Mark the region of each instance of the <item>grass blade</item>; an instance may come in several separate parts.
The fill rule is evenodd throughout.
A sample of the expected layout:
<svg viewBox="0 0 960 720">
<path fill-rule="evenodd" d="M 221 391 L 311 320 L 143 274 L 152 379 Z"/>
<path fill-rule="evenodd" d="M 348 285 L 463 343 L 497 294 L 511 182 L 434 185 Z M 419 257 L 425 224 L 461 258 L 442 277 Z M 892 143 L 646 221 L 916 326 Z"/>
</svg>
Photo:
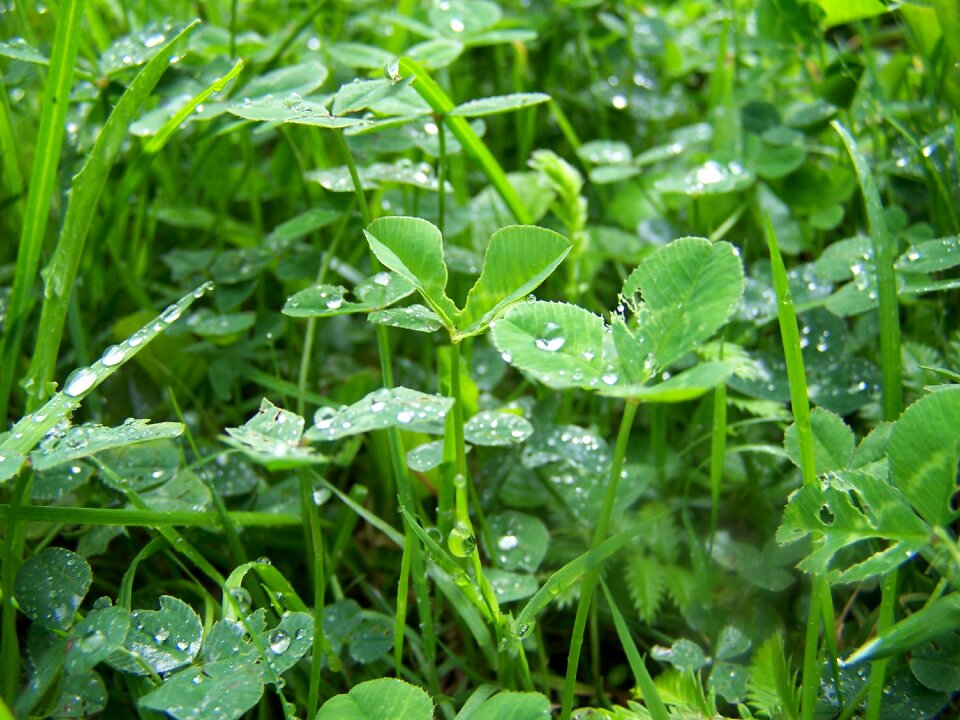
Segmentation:
<svg viewBox="0 0 960 720">
<path fill-rule="evenodd" d="M 5 425 L 9 410 L 9 399 L 17 369 L 25 325 L 33 305 L 32 297 L 52 201 L 61 149 L 65 132 L 65 121 L 81 34 L 81 25 L 85 0 L 68 0 L 60 5 L 40 120 L 25 215 L 21 232 L 14 282 L 7 310 L 7 317 L 0 361 L 0 414 Z"/>
<path fill-rule="evenodd" d="M 86 162 L 71 184 L 70 199 L 63 225 L 46 278 L 45 295 L 33 358 L 28 375 L 29 396 L 27 406 L 31 411 L 49 396 L 49 384 L 54 374 L 70 296 L 94 213 L 110 172 L 120 153 L 130 124 L 142 111 L 143 104 L 169 66 L 169 49 L 197 26 L 200 21 L 195 21 L 171 36 L 137 75 L 123 94 L 107 120 Z"/>
</svg>

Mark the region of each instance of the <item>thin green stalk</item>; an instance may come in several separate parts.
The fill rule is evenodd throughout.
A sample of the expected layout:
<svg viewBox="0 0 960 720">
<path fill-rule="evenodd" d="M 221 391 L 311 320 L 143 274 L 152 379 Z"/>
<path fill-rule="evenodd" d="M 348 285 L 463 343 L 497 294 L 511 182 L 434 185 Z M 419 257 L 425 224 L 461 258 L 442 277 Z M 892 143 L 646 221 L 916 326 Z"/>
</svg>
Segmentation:
<svg viewBox="0 0 960 720">
<path fill-rule="evenodd" d="M 617 439 L 602 507 L 590 548 L 595 551 L 606 538 L 616 498 L 619 481 L 629 441 L 630 432 L 639 404 L 638 400 L 628 399 L 625 404 Z M 561 704 L 561 720 L 569 720 L 572 712 L 576 679 L 584 633 L 592 597 L 599 575 L 599 567 L 590 570 L 584 577 L 569 648 L 566 673 Z"/>
<path fill-rule="evenodd" d="M 768 216 L 764 215 L 764 226 L 771 259 L 773 282 L 778 299 L 778 315 L 790 389 L 791 406 L 796 426 L 800 457 L 801 474 L 804 486 L 816 483 L 814 442 L 801 342 L 796 316 L 796 311 L 788 284 L 786 271 L 773 227 Z M 814 578 L 806 627 L 801 686 L 801 720 L 812 720 L 818 693 L 820 677 L 818 658 L 819 634 L 825 595 L 830 592 L 826 577 L 819 575 Z M 826 631 L 832 631 L 831 625 Z"/>
<path fill-rule="evenodd" d="M 726 385 L 721 383 L 714 389 L 713 406 L 713 416 L 711 438 L 710 479 L 711 485 L 711 508 L 709 546 L 712 549 L 717 528 L 727 443 L 727 416 Z"/>
<path fill-rule="evenodd" d="M 24 506 L 17 509 L 11 504 L 0 504 L 0 520 L 12 523 L 15 516 L 27 522 L 52 522 L 76 525 L 147 527 L 196 527 L 218 529 L 223 527 L 220 512 L 168 511 L 128 509 L 61 507 L 55 506 Z M 296 515 L 248 511 L 228 511 L 229 522 L 238 527 L 259 527 L 270 528 L 299 526 L 303 521 Z"/>
<path fill-rule="evenodd" d="M 882 402 L 884 421 L 895 421 L 899 416 L 902 402 L 901 353 L 899 310 L 894 265 L 897 253 L 896 240 L 889 231 L 883 214 L 883 210 L 876 182 L 864 156 L 852 134 L 838 121 L 832 121 L 831 125 L 840 136 L 854 165 L 863 196 L 870 232 L 876 271 L 880 326 L 881 368 L 883 377 Z"/>
<path fill-rule="evenodd" d="M 6 311 L 5 329 L 0 357 L 0 426 L 6 426 L 10 406 L 9 401 L 17 369 L 24 331 L 34 302 L 33 295 L 38 276 L 37 272 L 56 184 L 61 149 L 65 133 L 65 122 L 80 40 L 82 35 L 82 22 L 85 0 L 64 0 L 59 9 L 36 141 L 33 166 L 28 186 L 29 191 L 19 244 L 13 285 Z"/>
<path fill-rule="evenodd" d="M 647 709 L 651 716 L 652 720 L 669 720 L 669 715 L 657 688 L 637 649 L 625 620 L 618 607 L 605 581 L 601 578 L 600 583 L 612 615 L 615 627 L 622 646 L 627 656 L 628 662 Z"/>
<path fill-rule="evenodd" d="M 445 207 L 446 193 L 445 189 L 447 172 L 446 138 L 445 133 L 444 124 L 438 120 L 437 127 L 438 145 L 439 149 L 438 166 L 438 209 L 437 226 L 442 235 L 445 228 Z"/>
<path fill-rule="evenodd" d="M 5 535 L 2 553 L 2 567 L 0 567 L 0 586 L 2 590 L 2 614 L 0 621 L 2 632 L 0 639 L 0 697 L 14 698 L 20 679 L 20 651 L 16 626 L 17 610 L 14 604 L 14 595 L 15 579 L 22 562 L 24 539 L 24 517 L 22 512 L 29 505 L 29 496 L 34 473 L 27 471 L 20 474 L 15 483 L 11 505 L 7 506 L 9 511 L 4 530 Z"/>
<path fill-rule="evenodd" d="M 420 543 L 408 541 L 413 531 L 405 521 L 403 549 L 412 551 L 411 563 L 416 600 L 423 637 L 429 686 L 434 695 L 439 695 L 439 680 L 434 660 L 436 656 L 437 639 L 431 604 L 431 596 L 426 574 L 426 563 Z M 392 470 L 401 506 L 415 514 L 419 505 L 407 470 L 400 432 L 395 426 L 386 429 Z M 334 134 L 350 174 L 364 224 L 367 226 L 373 221 L 353 156 L 341 130 L 335 130 Z M 384 325 L 376 325 L 377 346 L 383 384 L 386 389 L 395 387 L 387 329 Z M 394 643 L 401 647 L 396 652 L 401 655 L 404 637 L 406 600 L 398 597 L 395 629 L 399 628 L 399 634 L 395 634 Z M 371 261 L 376 268 L 377 262 L 371 251 Z M 402 588 L 398 586 L 398 594 Z"/>
<path fill-rule="evenodd" d="M 318 647 L 326 646 L 323 624 L 323 610 L 326 587 L 326 579 L 324 565 L 324 543 L 317 506 L 313 499 L 313 490 L 310 475 L 306 469 L 300 472 L 299 482 L 301 513 L 306 522 L 305 531 L 307 548 L 312 558 L 310 568 L 312 576 L 313 602 L 313 610 L 312 614 L 314 639 Z M 306 717 L 312 717 L 317 713 L 322 659 L 326 653 L 314 652 L 311 660 L 306 711 Z"/>
<path fill-rule="evenodd" d="M 839 121 L 832 121 L 832 126 L 840 136 L 853 162 L 864 199 L 872 243 L 878 292 L 882 385 L 882 404 L 884 420 L 892 422 L 899 418 L 902 402 L 901 349 L 899 309 L 894 265 L 897 252 L 896 241 L 888 229 L 875 179 L 854 137 Z M 883 580 L 881 586 L 881 603 L 878 632 L 882 632 L 892 626 L 895 621 L 896 591 L 898 584 L 898 573 L 894 569 Z M 877 720 L 882 704 L 887 661 L 873 663 L 870 677 L 866 720 Z"/>
<path fill-rule="evenodd" d="M 448 115 L 455 106 L 453 102 L 425 70 L 417 63 L 406 57 L 400 57 L 390 69 L 391 77 L 395 82 L 407 77 L 413 77 L 413 87 L 450 129 L 467 153 L 477 161 L 485 175 L 506 204 L 508 208 L 520 224 L 532 224 L 533 220 L 527 207 L 509 182 L 499 162 L 473 130 L 465 118 Z"/>
</svg>

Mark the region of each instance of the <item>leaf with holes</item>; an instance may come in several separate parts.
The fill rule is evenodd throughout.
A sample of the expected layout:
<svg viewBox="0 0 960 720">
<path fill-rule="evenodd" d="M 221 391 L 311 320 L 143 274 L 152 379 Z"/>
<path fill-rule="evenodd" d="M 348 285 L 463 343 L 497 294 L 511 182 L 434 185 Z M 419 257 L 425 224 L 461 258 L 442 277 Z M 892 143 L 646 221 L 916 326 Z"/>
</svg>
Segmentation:
<svg viewBox="0 0 960 720">
<path fill-rule="evenodd" d="M 814 551 L 797 566 L 808 573 L 824 574 L 830 572 L 832 582 L 856 582 L 887 572 L 907 561 L 927 543 L 930 536 L 929 528 L 912 511 L 902 493 L 885 480 L 867 472 L 855 470 L 828 473 L 815 485 L 806 486 L 792 493 L 785 510 L 783 522 L 777 532 L 777 540 L 782 544 L 793 542 L 809 535 L 821 540 Z M 834 557 L 839 551 L 869 539 L 888 540 L 888 547 L 844 568 L 830 567 Z"/>
<path fill-rule="evenodd" d="M 326 458 L 300 445 L 304 430 L 305 420 L 297 414 L 278 408 L 265 398 L 261 402 L 259 412 L 241 427 L 226 429 L 227 435 L 223 441 L 242 451 L 253 461 L 271 469 L 279 469 L 326 462 Z"/>
</svg>

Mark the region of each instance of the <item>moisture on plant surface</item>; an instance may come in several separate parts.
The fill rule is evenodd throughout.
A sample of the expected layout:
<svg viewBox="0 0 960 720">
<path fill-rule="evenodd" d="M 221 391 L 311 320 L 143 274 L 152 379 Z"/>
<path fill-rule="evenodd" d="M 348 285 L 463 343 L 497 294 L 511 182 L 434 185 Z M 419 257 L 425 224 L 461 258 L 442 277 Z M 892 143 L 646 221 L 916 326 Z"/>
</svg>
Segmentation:
<svg viewBox="0 0 960 720">
<path fill-rule="evenodd" d="M 944 720 L 960 716 L 960 7 L 955 0 L 273 0 L 0 0 L 0 353 L 0 720 L 95 717 L 191 720 Z"/>
</svg>

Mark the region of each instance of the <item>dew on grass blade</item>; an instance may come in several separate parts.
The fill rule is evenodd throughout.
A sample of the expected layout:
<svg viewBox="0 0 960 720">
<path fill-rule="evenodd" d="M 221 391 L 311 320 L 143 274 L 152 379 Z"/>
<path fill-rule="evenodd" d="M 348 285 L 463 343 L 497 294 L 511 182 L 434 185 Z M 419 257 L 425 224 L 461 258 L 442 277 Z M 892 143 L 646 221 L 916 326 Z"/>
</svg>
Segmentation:
<svg viewBox="0 0 960 720">
<path fill-rule="evenodd" d="M 89 368 L 78 368 L 71 373 L 65 382 L 63 389 L 64 394 L 70 397 L 78 397 L 92 388 L 97 379 L 97 374 Z"/>
</svg>

